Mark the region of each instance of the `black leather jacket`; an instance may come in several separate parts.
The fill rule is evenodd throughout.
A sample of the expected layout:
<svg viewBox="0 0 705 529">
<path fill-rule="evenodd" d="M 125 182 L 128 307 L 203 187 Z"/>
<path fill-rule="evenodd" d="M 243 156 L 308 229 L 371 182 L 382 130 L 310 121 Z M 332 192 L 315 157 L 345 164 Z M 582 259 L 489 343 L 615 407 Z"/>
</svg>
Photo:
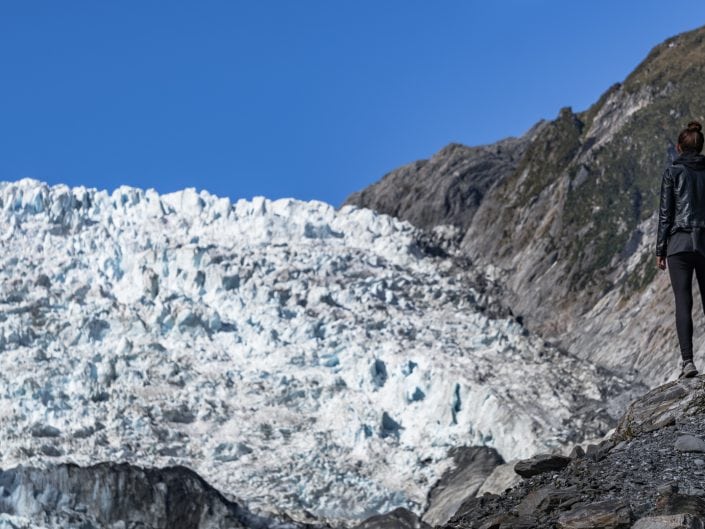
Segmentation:
<svg viewBox="0 0 705 529">
<path fill-rule="evenodd" d="M 686 228 L 705 227 L 705 156 L 694 152 L 684 152 L 671 163 L 664 171 L 661 185 L 659 215 L 657 234 L 656 256 L 666 256 L 669 236 L 679 228 Z"/>
</svg>

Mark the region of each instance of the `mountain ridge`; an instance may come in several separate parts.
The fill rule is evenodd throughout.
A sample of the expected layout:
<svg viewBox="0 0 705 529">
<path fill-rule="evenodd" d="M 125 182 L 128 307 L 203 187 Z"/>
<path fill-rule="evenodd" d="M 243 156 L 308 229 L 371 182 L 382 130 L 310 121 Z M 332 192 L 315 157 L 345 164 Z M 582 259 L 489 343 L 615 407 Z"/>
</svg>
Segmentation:
<svg viewBox="0 0 705 529">
<path fill-rule="evenodd" d="M 652 257 L 655 241 L 656 213 L 661 172 L 674 155 L 674 139 L 690 118 L 705 121 L 705 114 L 698 102 L 704 99 L 705 26 L 669 38 L 654 47 L 623 81 L 612 85 L 587 109 L 577 113 L 563 106 L 554 120 L 540 122 L 519 140 L 523 152 L 515 162 L 488 174 L 467 172 L 466 181 L 495 177 L 496 181 L 465 215 L 449 215 L 431 193 L 417 201 L 419 209 L 436 209 L 423 215 L 432 221 L 420 222 L 421 215 L 413 212 L 413 205 L 394 213 L 426 230 L 449 223 L 458 229 L 461 249 L 477 266 L 495 269 L 507 294 L 506 302 L 531 330 L 584 359 L 595 360 L 608 367 L 637 370 L 641 381 L 654 386 L 669 378 L 662 362 L 675 365 L 679 356 L 674 328 L 665 304 L 671 298 L 666 274 L 658 274 Z M 404 172 L 406 180 L 418 179 L 420 188 L 445 189 L 454 176 L 445 171 L 411 173 L 406 165 L 363 191 L 351 194 L 343 204 L 357 204 L 384 212 L 388 209 L 379 184 Z M 477 155 L 466 149 L 468 159 L 455 161 L 471 166 Z M 696 312 L 696 329 L 705 327 L 704 315 Z M 705 353 L 703 344 L 696 350 L 696 358 Z"/>
</svg>

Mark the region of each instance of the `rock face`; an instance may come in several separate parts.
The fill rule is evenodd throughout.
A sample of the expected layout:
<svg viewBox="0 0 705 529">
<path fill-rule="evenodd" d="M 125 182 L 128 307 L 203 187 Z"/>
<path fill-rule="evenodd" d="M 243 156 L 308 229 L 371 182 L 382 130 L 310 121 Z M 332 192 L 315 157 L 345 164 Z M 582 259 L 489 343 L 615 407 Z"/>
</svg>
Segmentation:
<svg viewBox="0 0 705 529">
<path fill-rule="evenodd" d="M 34 524 L 49 528 L 61 528 L 138 527 L 146 529 L 183 529 L 270 528 L 293 529 L 307 526 L 287 520 L 253 513 L 240 503 L 227 499 L 193 472 L 183 467 L 174 467 L 159 469 L 146 469 L 124 464 L 104 463 L 85 468 L 67 464 L 52 466 L 43 469 L 22 467 L 0 472 L 0 527 L 6 521 L 12 527 Z"/>
<path fill-rule="evenodd" d="M 705 452 L 705 442 L 702 438 L 691 435 L 681 435 L 677 440 L 675 444 L 675 449 L 686 452 Z"/>
<path fill-rule="evenodd" d="M 507 302 L 529 328 L 574 354 L 603 366 L 638 370 L 638 378 L 650 386 L 661 384 L 677 373 L 679 357 L 667 274 L 655 268 L 654 254 L 659 192 L 663 170 L 674 154 L 674 141 L 690 119 L 704 120 L 701 102 L 705 96 L 705 77 L 700 69 L 691 67 L 705 60 L 705 27 L 675 36 L 656 46 L 624 81 L 611 86 L 590 108 L 579 112 L 563 107 L 555 120 L 540 123 L 515 143 L 517 162 L 474 168 L 477 152 L 451 145 L 428 161 L 409 165 L 384 177 L 379 183 L 350 196 L 346 203 L 364 203 L 426 228 L 448 223 L 460 231 L 461 245 L 472 261 L 493 271 L 507 289 Z M 462 166 L 464 157 L 468 172 L 460 172 L 465 182 L 484 181 L 487 169 L 494 173 L 495 182 L 487 187 L 480 201 L 460 210 L 452 206 L 457 195 L 450 184 L 456 177 L 449 167 Z M 696 326 L 705 327 L 705 319 L 698 308 Z M 705 351 L 704 343 L 695 354 L 696 361 Z"/>
<path fill-rule="evenodd" d="M 499 465 L 495 467 L 491 474 L 487 477 L 478 490 L 476 495 L 481 496 L 486 493 L 496 494 L 500 494 L 509 488 L 511 488 L 520 482 L 523 479 L 515 472 L 514 467 L 519 460 L 512 460 L 504 464 Z"/>
<path fill-rule="evenodd" d="M 645 517 L 637 521 L 632 527 L 632 529 L 703 529 L 704 525 L 701 519 L 692 515 L 686 514 L 680 515 L 666 515 L 649 517 Z"/>
<path fill-rule="evenodd" d="M 450 144 L 434 155 L 431 159 L 414 162 L 386 174 L 380 181 L 361 191 L 352 194 L 345 200 L 345 204 L 368 208 L 407 220 L 415 225 L 428 230 L 436 226 L 446 224 L 459 227 L 464 231 L 469 225 L 474 214 L 486 193 L 515 170 L 535 134 L 543 125 L 542 121 L 520 138 L 508 138 L 491 145 L 469 147 L 456 143 Z"/>
<path fill-rule="evenodd" d="M 562 529 L 625 529 L 631 526 L 631 510 L 627 504 L 621 501 L 613 500 L 604 500 L 604 501 L 592 503 L 583 507 L 578 508 L 574 508 L 569 511 L 562 514 L 558 520 L 558 526 Z"/>
<path fill-rule="evenodd" d="M 495 449 L 484 447 L 464 447 L 453 451 L 454 467 L 447 471 L 429 493 L 428 507 L 422 517 L 423 521 L 433 527 L 443 524 L 454 514 L 465 500 L 474 496 L 487 478 L 497 466 L 504 462 Z"/>
<path fill-rule="evenodd" d="M 643 528 L 702 527 L 705 520 L 705 463 L 700 452 L 683 451 L 678 448 L 679 439 L 687 435 L 701 440 L 705 434 L 705 408 L 700 406 L 705 375 L 658 387 L 634 401 L 611 437 L 598 445 L 590 445 L 585 455 L 571 459 L 563 469 L 545 472 L 523 480 L 511 489 L 500 494 L 486 494 L 466 500 L 444 527 L 458 529 L 508 529 L 553 527 L 566 528 Z M 669 418 L 664 420 L 666 410 Z"/>
<path fill-rule="evenodd" d="M 517 462 L 514 467 L 515 472 L 522 477 L 527 478 L 550 471 L 560 470 L 566 466 L 571 462 L 571 458 L 555 454 L 537 454 L 536 456 Z"/>
<path fill-rule="evenodd" d="M 676 380 L 655 388 L 630 404 L 626 412 L 620 420 L 612 437 L 615 442 L 628 440 L 637 435 L 675 424 L 678 418 L 705 413 L 705 388 L 702 375 L 691 378 Z"/>
</svg>

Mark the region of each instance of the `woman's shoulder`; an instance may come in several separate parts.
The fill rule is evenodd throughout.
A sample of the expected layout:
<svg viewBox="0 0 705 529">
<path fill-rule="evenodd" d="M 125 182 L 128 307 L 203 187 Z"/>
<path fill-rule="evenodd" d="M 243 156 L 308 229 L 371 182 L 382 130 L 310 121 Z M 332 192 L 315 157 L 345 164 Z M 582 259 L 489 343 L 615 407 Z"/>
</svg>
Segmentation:
<svg viewBox="0 0 705 529">
<path fill-rule="evenodd" d="M 675 176 L 686 171 L 687 167 L 681 163 L 671 162 L 665 168 L 664 172 L 664 176 L 668 175 Z"/>
</svg>

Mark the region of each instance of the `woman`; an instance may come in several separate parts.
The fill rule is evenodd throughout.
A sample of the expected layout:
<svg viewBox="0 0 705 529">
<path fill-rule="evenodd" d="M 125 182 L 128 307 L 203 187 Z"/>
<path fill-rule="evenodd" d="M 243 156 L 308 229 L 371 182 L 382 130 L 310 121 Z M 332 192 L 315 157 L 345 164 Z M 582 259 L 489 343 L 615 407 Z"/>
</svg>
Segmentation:
<svg viewBox="0 0 705 529">
<path fill-rule="evenodd" d="M 695 376 L 698 372 L 693 362 L 692 279 L 695 270 L 703 305 L 705 310 L 705 157 L 701 153 L 704 141 L 701 124 L 693 121 L 680 133 L 676 147 L 678 156 L 665 170 L 662 177 L 656 251 L 657 266 L 662 270 L 668 269 L 675 298 L 675 311 L 676 327 L 682 360 L 680 378 Z"/>
</svg>

